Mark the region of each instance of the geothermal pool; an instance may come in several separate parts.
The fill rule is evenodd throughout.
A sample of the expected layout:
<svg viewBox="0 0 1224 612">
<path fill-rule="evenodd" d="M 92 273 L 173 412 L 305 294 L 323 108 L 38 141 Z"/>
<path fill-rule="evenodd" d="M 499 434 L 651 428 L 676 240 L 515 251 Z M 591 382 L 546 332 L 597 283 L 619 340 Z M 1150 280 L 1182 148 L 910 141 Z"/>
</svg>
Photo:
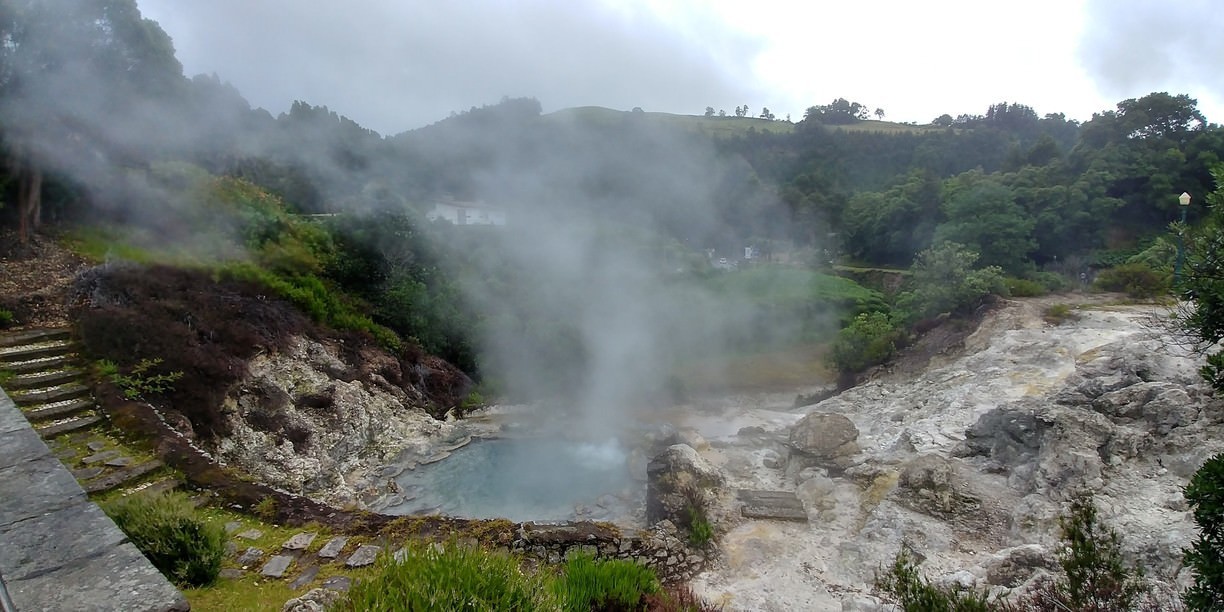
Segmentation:
<svg viewBox="0 0 1224 612">
<path fill-rule="evenodd" d="M 440 461 L 403 472 L 395 479 L 406 499 L 402 504 L 385 508 L 383 512 L 397 514 L 439 513 L 466 518 L 506 518 L 514 521 L 587 519 L 623 522 L 638 512 L 644 498 L 645 484 L 632 480 L 628 465 L 629 451 L 615 439 L 594 442 L 542 437 L 477 439 Z"/>
</svg>

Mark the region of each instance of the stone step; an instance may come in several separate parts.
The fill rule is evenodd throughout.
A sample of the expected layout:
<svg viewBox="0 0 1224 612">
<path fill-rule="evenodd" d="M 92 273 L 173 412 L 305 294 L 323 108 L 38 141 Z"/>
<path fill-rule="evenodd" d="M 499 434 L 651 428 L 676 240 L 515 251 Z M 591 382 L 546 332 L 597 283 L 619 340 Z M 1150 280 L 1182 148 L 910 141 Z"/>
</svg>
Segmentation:
<svg viewBox="0 0 1224 612">
<path fill-rule="evenodd" d="M 31 409 L 23 411 L 26 419 L 32 422 L 60 419 L 89 410 L 95 407 L 94 399 L 88 397 L 76 399 L 66 400 L 49 404 L 41 404 Z"/>
<path fill-rule="evenodd" d="M 78 398 L 88 395 L 90 391 L 90 387 L 77 383 L 68 383 L 57 386 L 10 393 L 11 399 L 20 407 L 30 407 L 39 404 L 43 404 Z"/>
<path fill-rule="evenodd" d="M 60 422 L 41 428 L 35 428 L 35 431 L 44 439 L 49 439 L 70 432 L 90 427 L 102 420 L 102 417 L 97 415 L 83 415 L 78 417 Z"/>
<path fill-rule="evenodd" d="M 8 333 L 0 335 L 0 347 L 16 346 L 41 342 L 52 340 L 66 340 L 70 338 L 72 332 L 67 328 L 56 328 L 52 329 L 34 329 Z"/>
<path fill-rule="evenodd" d="M 130 488 L 122 492 L 125 496 L 134 494 L 155 495 L 172 491 L 177 489 L 183 485 L 184 481 L 171 477 L 158 480 L 152 480 Z"/>
<path fill-rule="evenodd" d="M 6 389 L 12 391 L 52 386 L 79 380 L 83 377 L 84 373 L 80 370 L 72 368 L 21 374 L 9 379 L 5 384 Z"/>
<path fill-rule="evenodd" d="M 4 370 L 17 374 L 35 373 L 44 371 L 61 369 L 66 366 L 75 362 L 75 356 L 70 353 L 68 354 L 47 356 L 30 359 L 22 361 L 6 362 L 0 362 L 0 370 Z"/>
<path fill-rule="evenodd" d="M 115 471 L 82 484 L 86 492 L 92 494 L 108 491 L 124 485 L 133 485 L 148 474 L 161 468 L 164 464 L 159 460 L 154 459 L 146 462 Z"/>
<path fill-rule="evenodd" d="M 74 352 L 75 347 L 71 342 L 63 340 L 50 341 L 0 348 L 0 369 L 6 363 L 23 361 L 42 357 L 64 355 Z"/>
</svg>

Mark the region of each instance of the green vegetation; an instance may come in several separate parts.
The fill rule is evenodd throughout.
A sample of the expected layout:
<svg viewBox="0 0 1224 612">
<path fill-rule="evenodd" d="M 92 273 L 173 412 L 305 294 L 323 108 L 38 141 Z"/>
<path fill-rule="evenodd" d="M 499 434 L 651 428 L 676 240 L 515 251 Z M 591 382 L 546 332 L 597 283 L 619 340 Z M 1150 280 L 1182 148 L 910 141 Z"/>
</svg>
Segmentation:
<svg viewBox="0 0 1224 612">
<path fill-rule="evenodd" d="M 211 584 L 218 575 L 225 552 L 225 533 L 220 525 L 206 520 L 199 514 L 185 495 L 177 493 L 155 495 L 139 494 L 113 499 L 101 504 L 102 508 L 145 556 L 169 579 L 180 586 L 201 586 Z"/>
<path fill-rule="evenodd" d="M 1105 291 L 1124 292 L 1129 296 L 1136 299 L 1145 299 L 1168 293 L 1171 275 L 1154 270 L 1145 264 L 1136 262 L 1123 264 L 1116 267 L 1103 270 L 1097 277 L 1094 283 L 1095 288 Z"/>
<path fill-rule="evenodd" d="M 697 548 L 705 548 L 713 544 L 715 537 L 714 529 L 708 514 L 708 502 L 705 491 L 696 486 L 687 486 L 681 492 L 686 502 L 681 521 L 680 527 L 686 531 L 689 544 Z"/>
<path fill-rule="evenodd" d="M 476 547 L 410 542 L 398 556 L 387 554 L 380 559 L 376 573 L 370 579 L 356 582 L 334 610 L 360 612 L 368 610 L 562 610 L 566 600 L 563 593 L 554 586 L 553 577 L 546 572 L 527 573 L 522 570 L 520 559 L 508 553 L 487 551 Z"/>
<path fill-rule="evenodd" d="M 98 370 L 108 376 L 121 390 L 125 398 L 130 400 L 143 399 L 164 394 L 172 390 L 175 382 L 184 376 L 181 370 L 156 374 L 150 372 L 161 365 L 164 360 L 160 358 L 142 359 L 130 368 L 129 373 L 125 375 L 119 372 L 118 366 L 109 360 L 99 361 Z"/>
<path fill-rule="evenodd" d="M 1224 608 L 1224 454 L 1218 454 L 1211 458 L 1194 474 L 1185 490 L 1184 495 L 1192 510 L 1199 532 L 1191 548 L 1186 551 L 1184 558 L 1186 565 L 1194 571 L 1194 583 L 1182 597 L 1189 610 L 1212 611 Z"/>
<path fill-rule="evenodd" d="M 921 575 L 912 557 L 904 549 L 897 555 L 891 569 L 877 576 L 875 588 L 893 597 L 895 602 L 906 612 L 985 612 L 993 609 L 989 598 L 982 593 L 933 585 Z"/>
<path fill-rule="evenodd" d="M 900 294 L 897 299 L 897 307 L 903 320 L 911 323 L 946 313 L 966 312 L 980 304 L 983 299 L 992 294 L 1006 295 L 1006 287 L 1002 271 L 997 267 L 991 266 L 979 269 L 972 268 L 978 258 L 977 253 L 956 243 L 946 242 L 919 253 L 914 262 L 910 284 L 912 288 Z"/>
<path fill-rule="evenodd" d="M 1063 323 L 1078 317 L 1074 312 L 1071 305 L 1067 304 L 1055 304 L 1046 308 L 1043 314 L 1043 319 L 1047 322 L 1055 325 L 1059 325 Z"/>
<path fill-rule="evenodd" d="M 588 612 L 594 610 L 639 610 L 643 608 L 644 598 L 661 592 L 661 585 L 651 569 L 634 562 L 621 560 L 596 560 L 589 555 L 579 554 L 570 557 L 562 568 L 562 574 L 557 583 L 560 597 L 564 603 L 563 609 L 569 612 Z"/>
<path fill-rule="evenodd" d="M 893 324 L 888 315 L 882 312 L 872 312 L 859 314 L 849 326 L 840 331 L 832 346 L 829 359 L 832 365 L 842 373 L 854 373 L 887 361 L 896 351 L 898 338 L 902 332 Z"/>
<path fill-rule="evenodd" d="M 889 596 L 907 612 L 980 611 L 1017 612 L 1032 610 L 1081 610 L 1099 612 L 1125 612 L 1138 609 L 1171 609 L 1159 602 L 1143 581 L 1141 569 L 1126 565 L 1122 559 L 1120 535 L 1098 522 L 1096 509 L 1090 497 L 1078 497 L 1072 501 L 1069 509 L 1059 520 L 1063 545 L 1057 554 L 1063 575 L 1055 581 L 1046 581 L 1030 592 L 1012 601 L 991 598 L 985 593 L 933 585 L 920 575 L 914 562 L 904 549 L 897 556 L 892 567 L 877 577 L 876 587 Z"/>
<path fill-rule="evenodd" d="M 15 319 L 14 313 L 4 308 L 0 308 L 0 329 L 6 328 L 12 325 Z"/>
</svg>

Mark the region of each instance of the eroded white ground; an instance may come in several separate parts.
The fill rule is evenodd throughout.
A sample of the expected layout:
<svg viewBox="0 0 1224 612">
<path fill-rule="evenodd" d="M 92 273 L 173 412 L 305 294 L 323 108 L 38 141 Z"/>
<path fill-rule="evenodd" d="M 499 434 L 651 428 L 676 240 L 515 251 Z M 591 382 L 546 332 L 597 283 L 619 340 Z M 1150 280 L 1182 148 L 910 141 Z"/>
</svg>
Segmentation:
<svg viewBox="0 0 1224 612">
<path fill-rule="evenodd" d="M 1189 475 L 1210 454 L 1224 450 L 1218 425 L 1219 409 L 1196 376 L 1199 358 L 1166 340 L 1166 331 L 1152 322 L 1169 313 L 1156 306 L 1097 306 L 1079 310 L 1078 320 L 1050 326 L 1040 315 L 1049 304 L 1082 300 L 1070 297 L 1012 302 L 989 317 L 955 354 L 942 356 L 919 376 L 883 376 L 815 406 L 793 408 L 795 392 L 696 402 L 677 413 L 677 426 L 696 428 L 710 444 L 698 451 L 725 474 L 728 485 L 716 504 L 714 515 L 721 531 L 717 561 L 693 582 L 699 594 L 732 610 L 877 610 L 871 584 L 877 569 L 890 563 L 903 544 L 926 558 L 921 567 L 931 579 L 981 585 L 1008 548 L 1036 543 L 1049 553 L 1057 541 L 1057 517 L 1074 490 L 1093 491 L 1102 519 L 1124 535 L 1126 549 L 1146 565 L 1151 576 L 1173 583 L 1177 580 L 1179 550 L 1192 539 L 1194 525 L 1179 494 Z M 1041 448 L 1015 465 L 1002 465 L 990 456 L 965 456 L 965 433 L 983 414 L 1015 402 L 1031 407 L 1051 406 Z M 785 436 L 790 426 L 811 411 L 842 413 L 860 430 L 859 453 L 824 468 L 806 468 L 786 460 Z M 936 455 L 954 470 L 954 490 L 980 502 L 942 517 L 911 504 L 897 485 L 901 473 L 922 455 Z M 1119 411 L 1106 417 L 1089 407 L 1054 402 L 1072 389 L 1085 388 L 1087 375 L 1108 379 L 1115 368 L 1132 377 L 1107 388 L 1124 387 L 1172 400 L 1119 416 L 1127 404 L 1119 398 L 1102 411 Z M 733 492 L 736 488 L 796 491 L 808 513 L 808 524 L 742 518 Z"/>
</svg>

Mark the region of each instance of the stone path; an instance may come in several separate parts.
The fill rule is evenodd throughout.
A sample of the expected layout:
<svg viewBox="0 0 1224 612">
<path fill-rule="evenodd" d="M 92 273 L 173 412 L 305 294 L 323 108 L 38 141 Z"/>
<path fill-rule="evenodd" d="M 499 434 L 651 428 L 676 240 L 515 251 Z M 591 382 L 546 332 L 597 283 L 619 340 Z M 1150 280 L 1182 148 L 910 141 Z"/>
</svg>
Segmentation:
<svg viewBox="0 0 1224 612">
<path fill-rule="evenodd" d="M 314 547 L 319 534 L 312 532 L 298 533 L 283 542 L 278 550 L 267 551 L 249 545 L 251 541 L 264 536 L 259 530 L 249 529 L 239 532 L 241 525 L 235 521 L 225 527 L 231 538 L 230 554 L 240 568 L 223 569 L 221 577 L 227 579 L 239 579 L 246 575 L 257 575 L 263 578 L 282 579 L 289 582 L 290 589 L 303 592 L 316 578 L 323 567 L 330 566 L 334 569 L 349 569 L 373 565 L 382 547 L 375 545 L 350 543 L 350 537 L 343 535 L 331 536 L 320 546 Z M 321 586 L 338 591 L 346 591 L 352 583 L 347 576 L 331 576 Z"/>
</svg>

